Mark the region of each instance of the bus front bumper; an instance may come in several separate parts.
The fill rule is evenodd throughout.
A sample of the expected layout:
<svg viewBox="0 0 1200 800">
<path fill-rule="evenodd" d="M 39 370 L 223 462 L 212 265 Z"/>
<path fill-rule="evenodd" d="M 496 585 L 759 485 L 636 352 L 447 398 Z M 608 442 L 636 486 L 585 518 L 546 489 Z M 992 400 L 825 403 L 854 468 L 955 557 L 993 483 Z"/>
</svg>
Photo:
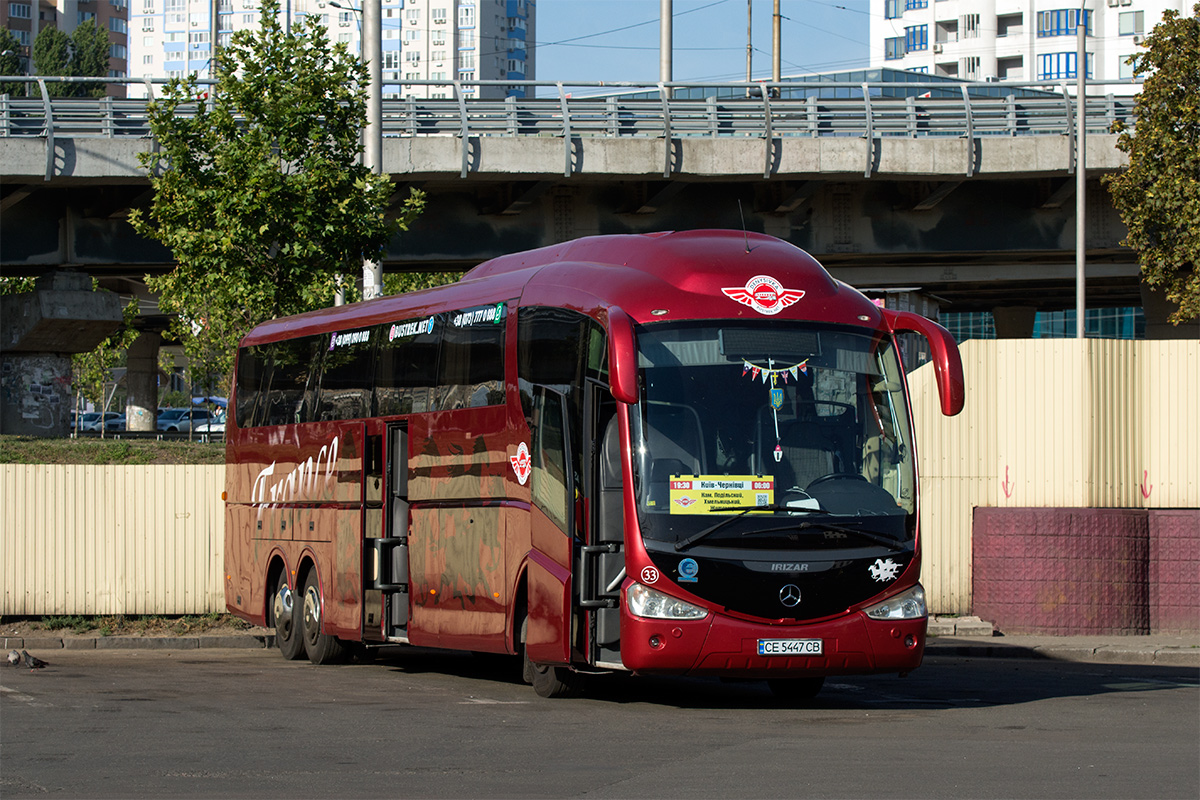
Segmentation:
<svg viewBox="0 0 1200 800">
<path fill-rule="evenodd" d="M 709 675 L 754 678 L 909 672 L 922 663 L 928 618 L 880 621 L 871 619 L 860 611 L 830 620 L 806 624 L 764 624 L 713 614 L 696 621 L 650 619 L 633 616 L 623 605 L 621 623 L 621 660 L 626 668 L 641 673 Z M 760 650 L 784 650 L 780 655 L 760 654 Z M 760 647 L 760 642 L 785 643 Z M 819 641 L 820 655 L 812 654 Z"/>
</svg>

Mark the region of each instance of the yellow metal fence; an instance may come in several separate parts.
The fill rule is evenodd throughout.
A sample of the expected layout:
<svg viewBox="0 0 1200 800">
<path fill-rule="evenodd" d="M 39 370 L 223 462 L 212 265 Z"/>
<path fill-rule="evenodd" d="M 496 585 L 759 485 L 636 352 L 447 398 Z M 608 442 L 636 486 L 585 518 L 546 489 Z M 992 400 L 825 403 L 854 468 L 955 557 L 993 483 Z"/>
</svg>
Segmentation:
<svg viewBox="0 0 1200 800">
<path fill-rule="evenodd" d="M 3 578 L 3 615 L 127 614 L 194 614 L 225 610 L 222 578 L 224 510 L 220 494 L 224 487 L 224 466 L 139 466 L 0 465 L 0 574 Z"/>
<path fill-rule="evenodd" d="M 931 609 L 944 613 L 971 612 L 971 526 L 974 507 L 1198 508 L 1200 500 L 1200 341 L 1038 340 L 967 341 L 961 348 L 967 385 L 966 408 L 951 419 L 940 415 L 932 370 L 924 366 L 909 375 L 917 433 L 924 563 L 923 572 Z"/>
</svg>

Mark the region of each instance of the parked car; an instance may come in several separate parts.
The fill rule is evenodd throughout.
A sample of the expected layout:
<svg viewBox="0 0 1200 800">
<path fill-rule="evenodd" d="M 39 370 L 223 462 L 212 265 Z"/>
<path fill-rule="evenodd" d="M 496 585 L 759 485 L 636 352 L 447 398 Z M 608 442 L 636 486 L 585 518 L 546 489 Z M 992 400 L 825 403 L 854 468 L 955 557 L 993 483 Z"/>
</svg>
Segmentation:
<svg viewBox="0 0 1200 800">
<path fill-rule="evenodd" d="M 80 420 L 79 430 L 82 432 L 100 432 L 102 424 L 106 430 L 109 429 L 107 423 L 112 420 L 119 418 L 124 422 L 124 415 L 117 412 L 88 412 L 83 414 Z"/>
<path fill-rule="evenodd" d="M 115 416 L 105 421 L 105 431 L 109 432 L 118 431 L 123 431 L 126 429 L 127 421 L 125 414 L 116 414 Z"/>
<path fill-rule="evenodd" d="M 197 425 L 211 422 L 212 414 L 206 409 L 170 408 L 159 413 L 157 424 L 157 430 L 162 431 L 174 432 L 183 431 L 193 431 Z"/>
<path fill-rule="evenodd" d="M 193 432 L 198 433 L 225 433 L 226 412 L 223 408 L 214 414 L 209 422 L 197 424 L 193 428 Z"/>
</svg>

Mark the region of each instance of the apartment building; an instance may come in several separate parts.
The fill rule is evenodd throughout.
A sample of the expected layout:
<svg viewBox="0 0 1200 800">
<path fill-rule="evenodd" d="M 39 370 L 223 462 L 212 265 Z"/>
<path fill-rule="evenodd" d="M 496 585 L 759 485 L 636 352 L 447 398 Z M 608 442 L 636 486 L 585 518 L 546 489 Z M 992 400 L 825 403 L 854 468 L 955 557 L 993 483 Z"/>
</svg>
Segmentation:
<svg viewBox="0 0 1200 800">
<path fill-rule="evenodd" d="M 128 0 L 0 0 L 0 26 L 9 29 L 17 38 L 23 49 L 22 55 L 28 71 L 34 41 L 42 28 L 53 27 L 70 36 L 78 25 L 93 18 L 101 29 L 107 31 L 110 44 L 109 77 L 123 77 L 127 75 L 128 39 Z"/>
<path fill-rule="evenodd" d="M 383 95 L 424 97 L 452 95 L 451 81 L 499 80 L 518 81 L 534 79 L 535 0 L 381 0 Z M 130 76 L 158 78 L 183 77 L 194 72 L 204 78 L 210 75 L 212 44 L 211 12 L 215 1 L 217 45 L 226 44 L 237 29 L 258 29 L 260 0 L 130 0 Z M 345 43 L 355 55 L 362 53 L 361 0 L 290 0 L 280 11 L 284 26 L 308 16 L 318 16 L 332 41 Z M 527 90 L 519 85 L 464 88 L 464 93 L 486 97 L 525 96 Z M 416 80 L 447 81 L 445 86 L 405 87 L 400 82 Z M 144 96 L 146 90 L 133 86 L 131 94 Z"/>
<path fill-rule="evenodd" d="M 1126 86 L 1107 86 L 1106 93 L 1132 95 L 1138 91 L 1127 57 L 1136 52 L 1144 36 L 1159 22 L 1165 9 L 1190 13 L 1190 0 L 1085 0 L 1073 3 L 1068 0 L 871 0 L 870 57 L 871 67 L 886 67 L 968 80 L 1075 80 L 1077 75 L 1077 28 L 1081 7 L 1086 28 L 1085 61 L 1087 79 L 1129 81 Z"/>
</svg>

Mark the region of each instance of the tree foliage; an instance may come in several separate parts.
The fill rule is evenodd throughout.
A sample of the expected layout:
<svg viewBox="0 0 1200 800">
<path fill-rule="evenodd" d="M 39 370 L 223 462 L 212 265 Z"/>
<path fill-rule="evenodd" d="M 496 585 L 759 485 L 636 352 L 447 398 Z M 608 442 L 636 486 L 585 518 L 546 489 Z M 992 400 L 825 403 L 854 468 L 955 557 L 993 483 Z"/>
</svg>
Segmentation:
<svg viewBox="0 0 1200 800">
<path fill-rule="evenodd" d="M 135 327 L 139 309 L 137 298 L 133 296 L 123 309 L 123 321 L 121 327 L 90 351 L 72 355 L 72 381 L 75 391 L 103 409 L 105 401 L 104 390 L 105 384 L 111 377 L 112 369 L 120 363 L 140 333 Z M 93 291 L 103 291 L 97 284 L 93 278 Z"/>
<path fill-rule="evenodd" d="M 107 77 L 109 68 L 109 55 L 110 43 L 107 31 L 99 27 L 94 18 L 90 19 L 76 27 L 72 34 L 72 55 L 69 75 L 76 77 Z M 88 96 L 103 97 L 106 92 L 104 85 L 98 83 L 75 86 L 76 94 L 80 96 Z"/>
<path fill-rule="evenodd" d="M 18 76 L 23 74 L 21 54 L 23 47 L 14 33 L 7 28 L 0 28 L 0 76 Z M 24 94 L 25 85 L 20 83 L 0 81 L 0 94 L 19 95 Z"/>
<path fill-rule="evenodd" d="M 38 33 L 33 43 L 32 58 L 34 73 L 40 76 L 65 76 L 69 74 L 70 60 L 70 38 L 63 32 L 51 27 L 44 27 Z M 47 83 L 47 91 L 52 96 L 65 96 L 74 92 L 74 87 L 68 84 L 56 83 Z"/>
<path fill-rule="evenodd" d="M 197 368 L 229 376 L 237 341 L 253 326 L 269 318 L 331 305 L 341 276 L 359 273 L 364 258 L 379 259 L 392 235 L 406 226 L 423 209 L 423 195 L 414 191 L 402 205 L 398 220 L 387 217 L 392 182 L 360 165 L 360 133 L 366 122 L 367 69 L 343 44 L 331 45 L 315 14 L 288 32 L 280 28 L 277 0 L 267 0 L 262 9 L 258 31 L 240 30 L 215 55 L 217 82 L 208 94 L 194 78 L 173 81 L 147 111 L 159 149 L 142 157 L 156 195 L 148 212 L 130 215 L 135 230 L 170 247 L 178 266 L 167 275 L 147 278 L 150 288 L 160 294 L 160 309 L 178 316 L 172 330 Z"/>
<path fill-rule="evenodd" d="M 1123 243 L 1137 252 L 1144 282 L 1165 290 L 1167 299 L 1180 307 L 1170 318 L 1176 325 L 1200 318 L 1200 3 L 1196 4 L 1191 18 L 1181 17 L 1177 11 L 1165 11 L 1162 22 L 1144 39 L 1144 50 L 1131 57 L 1135 76 L 1146 76 L 1135 105 L 1136 127 L 1132 132 L 1117 122 L 1118 148 L 1129 154 L 1130 166 L 1116 175 L 1106 177 L 1115 205 L 1129 230 Z"/>
<path fill-rule="evenodd" d="M 107 31 L 99 27 L 95 20 L 91 19 L 79 24 L 70 36 L 52 27 L 41 28 L 34 42 L 32 59 L 36 75 L 71 77 L 104 77 L 108 75 L 110 44 Z M 88 96 L 103 97 L 106 88 L 100 84 L 55 83 L 47 83 L 47 92 L 54 97 Z"/>
</svg>

